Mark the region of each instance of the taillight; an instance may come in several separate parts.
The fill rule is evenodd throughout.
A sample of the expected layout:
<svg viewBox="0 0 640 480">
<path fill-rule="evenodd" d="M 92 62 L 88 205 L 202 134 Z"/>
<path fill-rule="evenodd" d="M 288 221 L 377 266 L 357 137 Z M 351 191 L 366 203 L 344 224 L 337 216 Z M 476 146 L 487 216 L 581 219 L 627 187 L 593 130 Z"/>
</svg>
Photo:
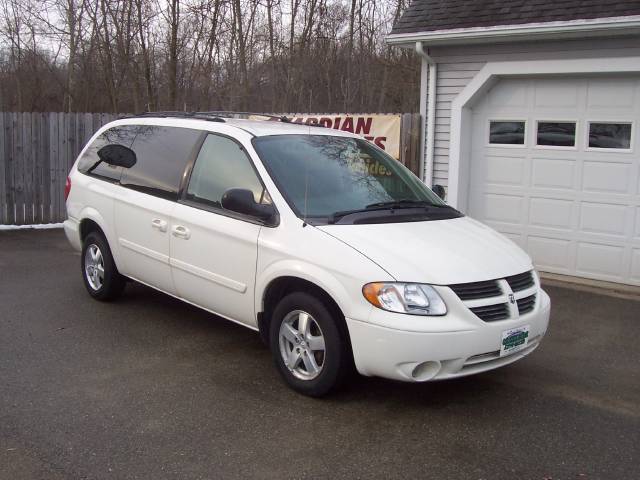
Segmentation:
<svg viewBox="0 0 640 480">
<path fill-rule="evenodd" d="M 66 201 L 69 195 L 71 188 L 71 181 L 69 177 L 67 177 L 65 185 L 64 194 L 65 201 Z"/>
</svg>

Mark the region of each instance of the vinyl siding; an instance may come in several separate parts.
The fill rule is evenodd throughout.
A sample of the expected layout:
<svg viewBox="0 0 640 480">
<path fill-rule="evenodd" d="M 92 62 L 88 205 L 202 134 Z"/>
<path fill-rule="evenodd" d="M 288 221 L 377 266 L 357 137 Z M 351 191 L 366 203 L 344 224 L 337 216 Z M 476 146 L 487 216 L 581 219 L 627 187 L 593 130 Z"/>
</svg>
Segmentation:
<svg viewBox="0 0 640 480">
<path fill-rule="evenodd" d="M 430 54 L 438 64 L 438 74 L 436 92 L 436 111 L 434 141 L 434 170 L 433 183 L 448 186 L 448 173 L 451 105 L 453 101 L 483 67 L 487 62 L 502 61 L 517 61 L 572 58 L 601 58 L 638 56 L 640 62 L 640 38 L 635 36 L 609 39 L 603 38 L 541 42 L 523 42 L 507 44 L 445 47 L 430 48 Z"/>
</svg>

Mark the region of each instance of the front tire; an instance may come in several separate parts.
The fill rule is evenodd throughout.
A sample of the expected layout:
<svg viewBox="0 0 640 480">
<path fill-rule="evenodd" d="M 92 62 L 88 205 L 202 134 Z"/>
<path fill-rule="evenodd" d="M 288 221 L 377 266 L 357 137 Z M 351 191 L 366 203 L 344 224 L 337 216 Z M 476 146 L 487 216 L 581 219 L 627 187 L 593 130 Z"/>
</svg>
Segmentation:
<svg viewBox="0 0 640 480">
<path fill-rule="evenodd" d="M 105 238 L 100 232 L 91 232 L 85 239 L 83 244 L 81 265 L 82 269 L 82 275 L 85 286 L 89 294 L 94 298 L 101 301 L 108 301 L 113 300 L 122 294 L 126 283 L 125 278 L 118 271 L 113 258 L 111 251 Z"/>
<path fill-rule="evenodd" d="M 337 325 L 342 319 L 334 317 L 323 301 L 312 295 L 302 292 L 295 292 L 286 296 L 278 303 L 273 312 L 270 324 L 270 347 L 276 366 L 286 383 L 293 389 L 302 394 L 314 397 L 320 397 L 339 387 L 349 373 L 349 357 L 348 340 Z"/>
</svg>

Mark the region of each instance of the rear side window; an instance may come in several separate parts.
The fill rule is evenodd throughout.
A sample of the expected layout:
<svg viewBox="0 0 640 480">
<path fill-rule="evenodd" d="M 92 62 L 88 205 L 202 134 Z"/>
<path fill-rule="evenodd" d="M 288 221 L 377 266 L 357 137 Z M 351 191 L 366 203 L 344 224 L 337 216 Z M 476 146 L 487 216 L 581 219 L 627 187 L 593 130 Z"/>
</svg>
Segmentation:
<svg viewBox="0 0 640 480">
<path fill-rule="evenodd" d="M 233 188 L 238 188 L 252 190 L 256 203 L 270 203 L 270 199 L 256 173 L 246 153 L 235 141 L 222 136 L 210 134 L 206 139 L 199 153 L 194 166 L 187 191 L 187 198 L 214 207 L 221 208 L 221 199 L 226 190 Z"/>
<path fill-rule="evenodd" d="M 134 126 L 127 125 L 125 126 L 117 126 L 109 129 L 97 137 L 86 150 L 80 159 L 78 165 L 78 170 L 83 173 L 99 177 L 114 182 L 119 182 L 122 171 L 122 167 L 116 167 L 100 162 L 97 152 L 104 146 L 111 144 L 119 144 L 131 148 L 136 132 Z"/>
<path fill-rule="evenodd" d="M 202 132 L 198 130 L 183 128 L 148 125 L 134 125 L 135 134 L 132 148 L 138 158 L 134 167 L 124 170 L 121 179 L 121 185 L 134 189 L 172 200 L 176 200 L 185 166 L 190 158 Z"/>
</svg>

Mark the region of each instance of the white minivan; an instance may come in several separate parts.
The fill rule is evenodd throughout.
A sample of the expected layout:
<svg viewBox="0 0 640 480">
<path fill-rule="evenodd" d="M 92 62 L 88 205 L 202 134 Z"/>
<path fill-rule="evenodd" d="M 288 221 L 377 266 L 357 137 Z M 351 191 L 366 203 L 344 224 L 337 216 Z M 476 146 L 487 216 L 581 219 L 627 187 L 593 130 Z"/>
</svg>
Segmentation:
<svg viewBox="0 0 640 480">
<path fill-rule="evenodd" d="M 548 327 L 550 303 L 528 256 L 511 241 L 446 204 L 405 167 L 371 143 L 355 135 L 326 128 L 288 123 L 287 118 L 245 118 L 220 112 L 186 113 L 166 112 L 129 117 L 105 125 L 89 141 L 70 172 L 65 190 L 68 219 L 63 223 L 69 242 L 81 252 L 82 275 L 89 294 L 99 300 L 111 300 L 120 295 L 130 278 L 257 331 L 270 348 L 280 374 L 293 389 L 308 395 L 321 396 L 340 384 L 355 367 L 360 374 L 413 382 L 454 378 L 490 370 L 523 358 L 538 346 Z"/>
</svg>

